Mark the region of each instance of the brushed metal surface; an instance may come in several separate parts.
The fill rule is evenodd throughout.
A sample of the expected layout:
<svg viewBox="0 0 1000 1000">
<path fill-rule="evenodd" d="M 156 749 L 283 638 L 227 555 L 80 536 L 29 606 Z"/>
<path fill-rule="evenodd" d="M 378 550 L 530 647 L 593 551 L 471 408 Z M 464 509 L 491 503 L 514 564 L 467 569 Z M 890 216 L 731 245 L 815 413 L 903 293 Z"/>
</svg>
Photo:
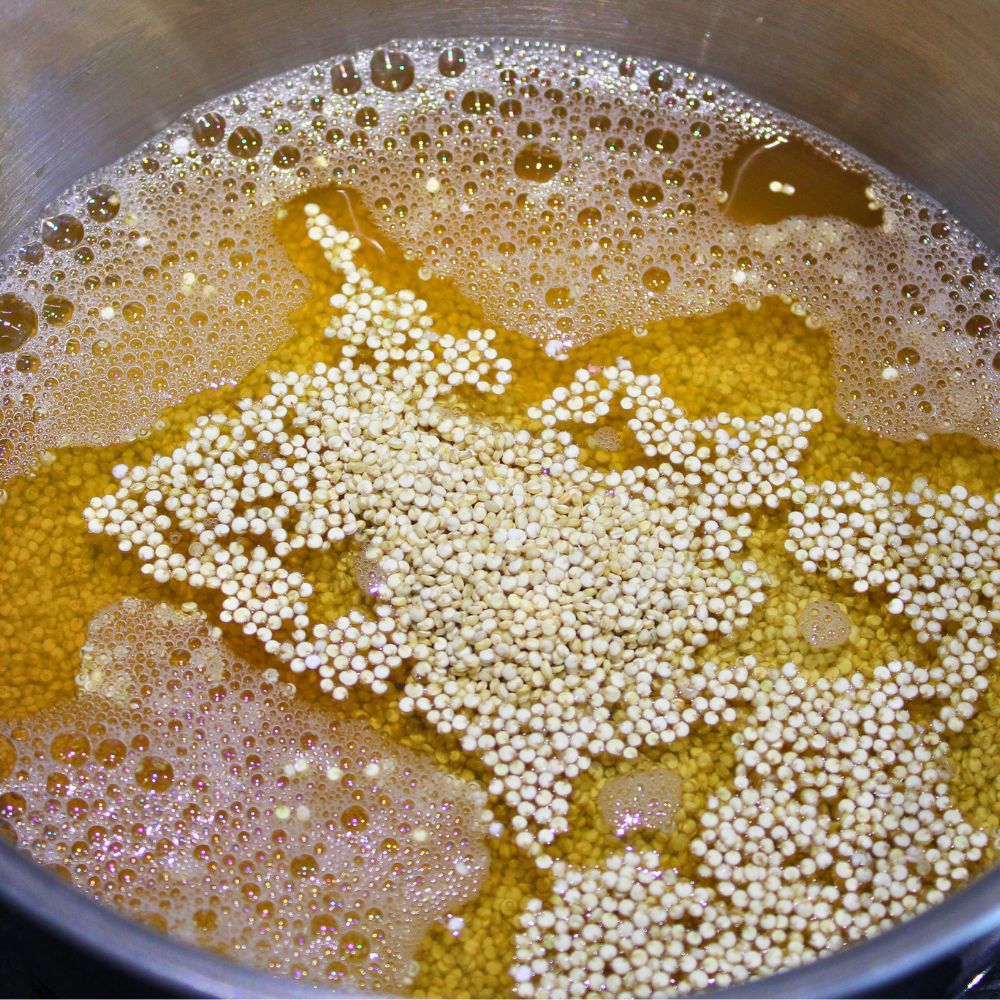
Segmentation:
<svg viewBox="0 0 1000 1000">
<path fill-rule="evenodd" d="M 1000 2 L 993 0 L 518 0 L 366 0 L 1 0 L 0 5 L 0 246 L 5 246 L 70 183 L 124 154 L 198 102 L 294 66 L 398 37 L 485 34 L 521 35 L 605 46 L 636 54 L 658 56 L 713 73 L 843 139 L 937 197 L 991 244 L 1000 245 L 1000 130 L 996 124 L 1000 79 Z M 168 940 L 95 906 L 0 842 L 0 893 L 67 936 L 181 994 L 292 995 L 295 987 Z M 874 940 L 809 966 L 744 988 L 744 996 L 872 995 L 889 979 L 948 954 L 973 954 L 970 945 L 1000 928 L 1000 875 L 998 869 L 933 910 Z"/>
<path fill-rule="evenodd" d="M 299 64 L 397 37 L 476 33 L 517 34 L 607 46 L 638 54 L 657 55 L 714 73 L 838 136 L 936 196 L 993 245 L 999 244 L 1000 138 L 995 109 L 1000 91 L 1000 4 L 993 0 L 692 0 L 514 0 L 407 0 L 291 0 L 5 0 L 0 11 L 0 245 L 5 245 L 71 182 L 123 154 L 198 102 Z"/>
</svg>

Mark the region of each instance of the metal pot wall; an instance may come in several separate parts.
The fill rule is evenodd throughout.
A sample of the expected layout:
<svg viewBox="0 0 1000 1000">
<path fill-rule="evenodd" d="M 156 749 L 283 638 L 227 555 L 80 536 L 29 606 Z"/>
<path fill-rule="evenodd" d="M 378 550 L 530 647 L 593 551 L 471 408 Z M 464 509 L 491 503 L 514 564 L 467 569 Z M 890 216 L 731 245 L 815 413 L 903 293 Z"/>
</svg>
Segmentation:
<svg viewBox="0 0 1000 1000">
<path fill-rule="evenodd" d="M 124 154 L 198 102 L 288 68 L 397 37 L 508 33 L 593 44 L 672 60 L 713 73 L 845 140 L 938 198 L 988 241 L 1000 246 L 1000 131 L 995 124 L 1000 94 L 1000 5 L 993 0 L 652 0 L 533 0 L 504 4 L 486 0 L 355 0 L 239 0 L 5 0 L 0 9 L 0 245 L 8 245 L 70 182 Z M 880 937 L 798 970 L 743 988 L 740 995 L 944 995 L 972 971 L 1000 937 L 1000 870 L 995 870 L 941 905 Z M 171 941 L 100 908 L 0 842 L 0 893 L 33 920 L 73 943 L 73 962 L 93 954 L 169 993 L 221 995 L 296 995 L 294 986 Z"/>
</svg>

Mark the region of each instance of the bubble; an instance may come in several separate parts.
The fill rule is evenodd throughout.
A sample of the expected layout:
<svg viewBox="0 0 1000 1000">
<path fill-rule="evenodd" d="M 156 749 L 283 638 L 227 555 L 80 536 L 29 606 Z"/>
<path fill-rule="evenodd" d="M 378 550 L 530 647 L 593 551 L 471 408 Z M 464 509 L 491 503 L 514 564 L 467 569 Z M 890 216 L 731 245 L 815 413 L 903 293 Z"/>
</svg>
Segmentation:
<svg viewBox="0 0 1000 1000">
<path fill-rule="evenodd" d="M 514 161 L 514 170 L 517 176 L 522 179 L 540 183 L 548 182 L 558 174 L 562 166 L 562 159 L 556 150 L 547 145 L 535 143 L 529 143 L 518 152 Z"/>
<path fill-rule="evenodd" d="M 348 932 L 341 937 L 340 944 L 340 949 L 345 959 L 350 962 L 357 962 L 362 961 L 368 957 L 370 949 L 368 938 L 356 932 Z"/>
<path fill-rule="evenodd" d="M 22 373 L 34 373 L 40 370 L 41 364 L 40 358 L 34 354 L 26 353 L 18 356 L 16 362 L 16 370 Z"/>
<path fill-rule="evenodd" d="M 8 353 L 16 350 L 35 335 L 38 323 L 37 314 L 31 305 L 13 293 L 0 293 L 0 353 Z"/>
<path fill-rule="evenodd" d="M 311 878 L 318 874 L 319 870 L 317 859 L 311 854 L 303 854 L 295 857 L 291 860 L 290 867 L 293 875 L 299 878 Z"/>
<path fill-rule="evenodd" d="M 368 813 L 360 806 L 352 806 L 343 812 L 341 816 L 341 823 L 345 829 L 359 831 L 365 828 L 368 823 Z"/>
<path fill-rule="evenodd" d="M 864 228 L 881 225 L 883 216 L 880 208 L 875 208 L 867 193 L 869 179 L 863 172 L 849 169 L 805 139 L 793 136 L 782 136 L 772 140 L 756 139 L 742 142 L 728 154 L 721 168 L 721 186 L 729 195 L 724 208 L 733 219 L 754 224 L 771 224 L 800 215 L 819 217 L 841 216 Z"/>
<path fill-rule="evenodd" d="M 965 324 L 965 331 L 971 336 L 978 338 L 983 338 L 989 336 L 993 328 L 993 321 L 988 317 L 981 314 L 976 314 L 969 318 Z"/>
<path fill-rule="evenodd" d="M 587 443 L 592 449 L 614 453 L 622 449 L 624 442 L 623 434 L 611 426 L 606 426 L 600 428 L 589 436 Z"/>
<path fill-rule="evenodd" d="M 636 828 L 663 831 L 671 829 L 676 811 L 681 803 L 682 781 L 679 775 L 669 769 L 658 767 L 616 776 L 605 781 L 598 792 L 597 803 L 604 821 L 620 838 Z"/>
<path fill-rule="evenodd" d="M 21 262 L 33 265 L 41 263 L 44 259 L 44 246 L 40 243 L 30 243 L 20 247 L 17 253 L 18 258 Z"/>
<path fill-rule="evenodd" d="M 163 792 L 170 788 L 173 783 L 173 768 L 171 764 L 162 758 L 154 756 L 146 756 L 142 761 L 134 776 L 136 784 L 140 787 L 152 791 Z"/>
<path fill-rule="evenodd" d="M 364 551 L 356 556 L 354 565 L 355 571 L 355 578 L 362 592 L 372 597 L 382 597 L 388 593 L 387 577 L 381 566 L 374 558 L 370 558 Z"/>
<path fill-rule="evenodd" d="M 377 49 L 373 54 L 370 63 L 370 73 L 373 84 L 380 89 L 394 93 L 402 92 L 410 87 L 414 80 L 415 71 L 413 61 L 406 53 L 396 50 Z"/>
<path fill-rule="evenodd" d="M 337 63 L 330 69 L 331 83 L 331 88 L 335 94 L 342 96 L 349 96 L 358 92 L 362 86 L 362 80 L 355 66 L 353 59 L 348 58 Z"/>
<path fill-rule="evenodd" d="M 121 312 L 126 321 L 132 324 L 139 324 L 146 316 L 146 308 L 140 302 L 131 301 L 123 305 Z"/>
<path fill-rule="evenodd" d="M 115 768 L 124 761 L 127 755 L 127 748 L 121 740 L 113 738 L 109 738 L 100 741 L 94 752 L 95 760 L 107 769 Z"/>
<path fill-rule="evenodd" d="M 117 216 L 120 209 L 120 196 L 114 188 L 107 184 L 100 184 L 90 189 L 87 193 L 85 204 L 89 216 L 97 222 L 109 222 Z"/>
<path fill-rule="evenodd" d="M 20 793 L 14 792 L 7 792 L 0 795 L 0 816 L 8 819 L 16 819 L 22 816 L 27 808 L 27 804 L 25 798 Z"/>
<path fill-rule="evenodd" d="M 840 647 L 850 639 L 851 627 L 850 620 L 841 606 L 831 601 L 818 600 L 809 603 L 800 614 L 798 622 L 800 634 L 812 648 L 819 650 L 828 650 Z"/>
<path fill-rule="evenodd" d="M 301 152 L 297 147 L 289 145 L 281 145 L 275 152 L 272 159 L 275 166 L 282 170 L 290 169 L 299 163 L 301 159 Z"/>
<path fill-rule="evenodd" d="M 672 86 L 673 81 L 669 72 L 662 68 L 658 68 L 651 71 L 648 80 L 650 88 L 654 93 L 660 93 L 669 90 Z"/>
<path fill-rule="evenodd" d="M 495 98 L 489 91 L 470 91 L 462 97 L 461 108 L 467 114 L 483 115 L 492 110 L 495 104 Z"/>
<path fill-rule="evenodd" d="M 546 304 L 549 308 L 558 310 L 568 308 L 572 303 L 572 296 L 569 288 L 565 286 L 557 286 L 546 290 L 545 299 Z"/>
<path fill-rule="evenodd" d="M 82 241 L 84 234 L 84 226 L 75 216 L 65 213 L 46 219 L 42 224 L 41 238 L 43 243 L 51 249 L 60 250 L 76 247 Z"/>
<path fill-rule="evenodd" d="M 441 75 L 447 77 L 455 77 L 461 75 L 466 67 L 466 59 L 464 51 L 459 47 L 450 46 L 441 52 L 438 61 L 438 68 Z"/>
<path fill-rule="evenodd" d="M 679 145 L 679 138 L 675 132 L 661 127 L 654 127 L 645 132 L 644 143 L 647 148 L 658 154 L 670 154 L 676 151 Z"/>
<path fill-rule="evenodd" d="M 650 266 L 643 272 L 642 279 L 643 286 L 649 291 L 653 293 L 660 293 L 666 290 L 669 286 L 671 282 L 671 277 L 668 271 L 658 266 Z"/>
<path fill-rule="evenodd" d="M 85 735 L 77 731 L 63 732 L 52 739 L 49 750 L 52 759 L 59 763 L 81 766 L 87 763 L 90 758 L 90 743 Z"/>
<path fill-rule="evenodd" d="M 251 159 L 257 156 L 263 145 L 263 138 L 261 133 L 253 127 L 248 125 L 240 125 L 233 129 L 228 138 L 227 147 L 232 154 L 241 159 Z"/>
<path fill-rule="evenodd" d="M 9 739 L 4 736 L 0 736 L 0 781 L 6 781 L 10 776 L 16 761 L 16 752 L 13 745 Z"/>
<path fill-rule="evenodd" d="M 192 130 L 192 135 L 195 141 L 199 146 L 211 148 L 220 144 L 225 136 L 227 124 L 225 117 L 219 113 L 210 111 L 198 116 L 194 123 Z"/>
<path fill-rule="evenodd" d="M 646 208 L 653 207 L 661 203 L 664 197 L 664 193 L 661 187 L 653 181 L 637 181 L 630 185 L 628 192 L 629 200 L 635 205 Z"/>
</svg>

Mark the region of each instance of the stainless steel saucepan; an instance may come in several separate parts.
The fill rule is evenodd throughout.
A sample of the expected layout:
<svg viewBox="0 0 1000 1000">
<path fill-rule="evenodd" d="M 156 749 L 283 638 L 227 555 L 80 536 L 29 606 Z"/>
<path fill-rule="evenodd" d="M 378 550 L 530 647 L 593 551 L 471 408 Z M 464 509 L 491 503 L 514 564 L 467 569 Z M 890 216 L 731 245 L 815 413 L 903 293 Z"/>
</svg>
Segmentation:
<svg viewBox="0 0 1000 1000">
<path fill-rule="evenodd" d="M 401 37 L 516 34 L 611 48 L 632 54 L 663 57 L 717 75 L 841 138 L 939 199 L 988 242 L 1000 247 L 1000 3 L 993 0 L 590 0 L 153 0 L 4 0 L 0 5 L 0 245 L 6 245 L 77 178 L 122 156 L 197 103 L 295 66 Z M 741 996 L 879 995 L 892 988 L 924 996 L 955 988 L 1000 938 L 1000 870 L 995 870 L 940 905 L 882 936 L 805 967 L 741 988 Z M 293 995 L 311 992 L 163 937 L 95 904 L 0 842 L 0 896 L 78 948 L 72 954 L 97 956 L 169 994 L 230 996 Z"/>
</svg>

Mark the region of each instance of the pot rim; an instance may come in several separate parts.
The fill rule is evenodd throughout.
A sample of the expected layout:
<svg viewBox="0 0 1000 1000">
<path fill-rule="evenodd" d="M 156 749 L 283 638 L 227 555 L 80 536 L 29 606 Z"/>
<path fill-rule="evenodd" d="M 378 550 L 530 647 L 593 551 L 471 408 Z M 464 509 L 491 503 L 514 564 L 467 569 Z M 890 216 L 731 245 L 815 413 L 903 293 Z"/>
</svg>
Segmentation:
<svg viewBox="0 0 1000 1000">
<path fill-rule="evenodd" d="M 88 897 L 84 892 L 54 876 L 12 845 L 0 841 L 0 896 L 23 915 L 97 956 L 176 996 L 291 997 L 318 996 L 318 990 L 212 953 L 149 928 Z M 719 997 L 875 996 L 888 981 L 908 975 L 1000 929 L 1000 867 L 996 867 L 928 910 L 882 933 L 803 966 L 712 993 Z M 341 998 L 370 994 L 329 991 L 322 995 Z"/>
</svg>

